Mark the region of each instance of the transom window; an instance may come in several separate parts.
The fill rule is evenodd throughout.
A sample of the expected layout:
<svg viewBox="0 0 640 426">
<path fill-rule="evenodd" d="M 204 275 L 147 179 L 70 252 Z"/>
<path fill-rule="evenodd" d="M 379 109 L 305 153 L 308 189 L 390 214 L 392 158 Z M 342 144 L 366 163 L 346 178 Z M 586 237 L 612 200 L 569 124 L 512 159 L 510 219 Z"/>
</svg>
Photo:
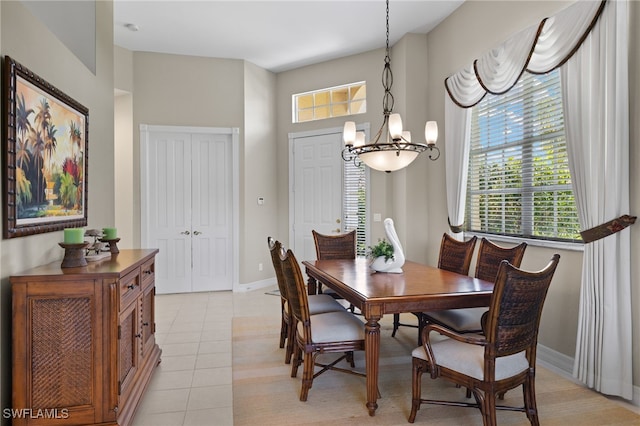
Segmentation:
<svg viewBox="0 0 640 426">
<path fill-rule="evenodd" d="M 465 227 L 467 231 L 551 240 L 580 242 L 578 216 L 571 185 L 566 146 L 559 75 L 557 70 L 544 75 L 524 73 L 519 82 L 508 92 L 502 95 L 487 95 L 479 104 L 473 107 L 471 132 Z"/>
<path fill-rule="evenodd" d="M 366 82 L 359 82 L 303 93 L 292 95 L 293 109 L 293 122 L 296 123 L 342 116 L 365 113 L 366 111 Z"/>
</svg>

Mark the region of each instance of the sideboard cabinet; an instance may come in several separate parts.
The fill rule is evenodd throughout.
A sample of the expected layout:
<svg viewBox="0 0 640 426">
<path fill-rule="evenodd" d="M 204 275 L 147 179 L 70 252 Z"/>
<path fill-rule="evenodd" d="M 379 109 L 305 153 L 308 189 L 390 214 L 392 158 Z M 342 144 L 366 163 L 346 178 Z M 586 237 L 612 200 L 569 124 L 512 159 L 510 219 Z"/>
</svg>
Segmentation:
<svg viewBox="0 0 640 426">
<path fill-rule="evenodd" d="M 13 318 L 12 329 L 12 393 L 13 425 L 127 425 L 131 423 L 137 407 L 156 367 L 160 361 L 161 351 L 155 341 L 154 302 L 155 288 L 155 257 L 158 249 L 122 250 L 110 258 L 81 267 L 61 268 L 59 262 L 35 268 L 11 277 Z"/>
</svg>

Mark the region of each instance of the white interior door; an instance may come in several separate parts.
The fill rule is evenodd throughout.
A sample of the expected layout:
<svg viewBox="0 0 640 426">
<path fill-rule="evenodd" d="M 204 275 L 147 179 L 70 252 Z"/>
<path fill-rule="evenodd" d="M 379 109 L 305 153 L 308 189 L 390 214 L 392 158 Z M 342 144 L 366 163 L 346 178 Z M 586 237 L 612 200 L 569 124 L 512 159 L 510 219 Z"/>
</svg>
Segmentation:
<svg viewBox="0 0 640 426">
<path fill-rule="evenodd" d="M 231 290 L 233 286 L 233 228 L 232 139 L 229 133 L 178 131 L 163 127 L 145 133 L 141 131 L 142 185 L 142 223 L 141 237 L 142 247 L 159 247 L 156 265 L 156 293 L 178 293 L 200 291 Z"/>
<path fill-rule="evenodd" d="M 293 207 L 293 250 L 299 261 L 316 259 L 315 248 L 311 231 L 315 230 L 324 234 L 336 234 L 342 232 L 342 192 L 343 184 L 342 135 L 341 131 L 328 131 L 323 133 L 296 136 L 292 137 L 293 153 L 293 183 L 292 187 Z"/>
<path fill-rule="evenodd" d="M 232 288 L 232 232 L 232 219 L 230 207 L 232 203 L 231 152 L 230 135 L 210 134 L 194 134 L 192 140 L 192 206 L 191 210 L 192 228 L 192 290 L 197 291 L 228 290 Z"/>
<path fill-rule="evenodd" d="M 156 293 L 179 293 L 191 291 L 192 272 L 191 263 L 191 147 L 191 135 L 187 133 L 157 131 L 149 135 L 149 139 L 142 141 L 143 162 L 147 164 L 143 187 L 143 204 L 142 227 L 142 247 L 159 248 L 156 264 Z"/>
</svg>

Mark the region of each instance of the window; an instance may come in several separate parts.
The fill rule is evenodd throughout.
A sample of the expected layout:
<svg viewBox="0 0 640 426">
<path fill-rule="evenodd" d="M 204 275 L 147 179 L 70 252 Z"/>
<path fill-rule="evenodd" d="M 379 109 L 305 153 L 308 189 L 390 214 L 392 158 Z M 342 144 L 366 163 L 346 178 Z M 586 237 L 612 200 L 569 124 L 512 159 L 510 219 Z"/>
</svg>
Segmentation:
<svg viewBox="0 0 640 426">
<path fill-rule="evenodd" d="M 292 95 L 293 107 L 293 122 L 296 123 L 362 113 L 366 113 L 366 82 L 360 82 Z"/>
<path fill-rule="evenodd" d="M 559 74 L 557 70 L 544 75 L 523 74 L 520 81 L 508 92 L 502 95 L 488 95 L 473 108 L 472 117 L 465 228 L 469 231 L 522 237 L 575 242 L 580 241 L 578 217 L 571 185 L 566 147 Z"/>
<path fill-rule="evenodd" d="M 352 161 L 344 162 L 343 177 L 343 215 L 344 224 L 343 229 L 348 231 L 356 229 L 356 256 L 365 256 L 367 244 L 366 233 L 367 218 L 366 199 L 366 177 L 365 168 L 363 164 L 356 166 Z"/>
</svg>

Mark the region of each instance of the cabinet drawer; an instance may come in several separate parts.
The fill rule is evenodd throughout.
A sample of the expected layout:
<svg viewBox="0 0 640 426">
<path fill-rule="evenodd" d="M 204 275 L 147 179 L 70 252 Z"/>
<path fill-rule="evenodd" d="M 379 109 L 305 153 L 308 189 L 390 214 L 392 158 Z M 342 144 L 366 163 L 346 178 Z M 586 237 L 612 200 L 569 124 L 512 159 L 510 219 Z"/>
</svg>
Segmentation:
<svg viewBox="0 0 640 426">
<path fill-rule="evenodd" d="M 134 300 L 140 295 L 140 276 L 137 270 L 128 274 L 121 279 L 119 284 L 120 290 L 120 308 L 121 310 Z"/>
<path fill-rule="evenodd" d="M 155 282 L 155 266 L 154 259 L 150 259 L 141 266 L 142 285 L 146 289 L 148 284 Z"/>
</svg>

